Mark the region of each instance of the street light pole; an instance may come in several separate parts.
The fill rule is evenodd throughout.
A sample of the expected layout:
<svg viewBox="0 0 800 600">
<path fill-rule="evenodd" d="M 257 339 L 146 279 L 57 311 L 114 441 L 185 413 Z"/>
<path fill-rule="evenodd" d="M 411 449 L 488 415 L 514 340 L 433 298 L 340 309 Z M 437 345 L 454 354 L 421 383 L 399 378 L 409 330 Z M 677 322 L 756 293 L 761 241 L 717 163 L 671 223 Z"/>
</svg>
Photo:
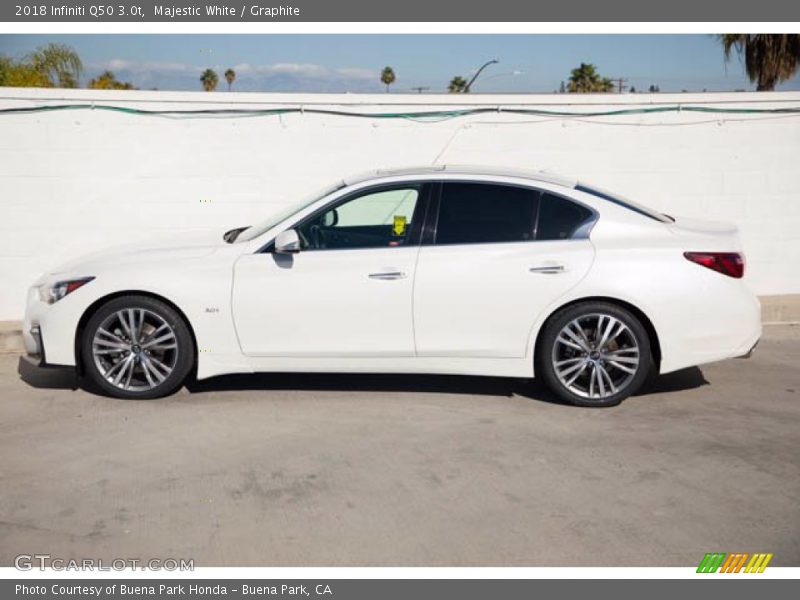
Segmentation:
<svg viewBox="0 0 800 600">
<path fill-rule="evenodd" d="M 494 59 L 487 62 L 480 67 L 475 74 L 467 84 L 464 89 L 464 93 L 469 93 L 472 85 L 484 69 L 489 66 L 493 64 L 499 64 L 499 60 Z"/>
</svg>

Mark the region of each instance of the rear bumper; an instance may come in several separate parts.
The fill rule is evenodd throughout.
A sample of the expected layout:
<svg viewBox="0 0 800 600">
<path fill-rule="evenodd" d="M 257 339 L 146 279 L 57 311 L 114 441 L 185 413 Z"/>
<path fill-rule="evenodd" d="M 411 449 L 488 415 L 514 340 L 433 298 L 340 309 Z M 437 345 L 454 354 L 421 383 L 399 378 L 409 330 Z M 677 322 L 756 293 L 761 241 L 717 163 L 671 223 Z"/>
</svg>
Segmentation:
<svg viewBox="0 0 800 600">
<path fill-rule="evenodd" d="M 689 302 L 676 301 L 664 312 L 668 315 L 665 326 L 657 328 L 662 344 L 662 356 L 661 373 L 668 373 L 684 368 L 732 358 L 750 356 L 762 336 L 761 313 L 759 301 L 739 280 L 733 280 L 709 271 L 713 278 L 706 286 L 696 285 L 697 291 Z"/>
<path fill-rule="evenodd" d="M 755 350 L 758 345 L 760 338 L 759 338 L 750 348 L 746 353 L 736 357 L 737 358 L 746 359 L 751 357 Z"/>
</svg>

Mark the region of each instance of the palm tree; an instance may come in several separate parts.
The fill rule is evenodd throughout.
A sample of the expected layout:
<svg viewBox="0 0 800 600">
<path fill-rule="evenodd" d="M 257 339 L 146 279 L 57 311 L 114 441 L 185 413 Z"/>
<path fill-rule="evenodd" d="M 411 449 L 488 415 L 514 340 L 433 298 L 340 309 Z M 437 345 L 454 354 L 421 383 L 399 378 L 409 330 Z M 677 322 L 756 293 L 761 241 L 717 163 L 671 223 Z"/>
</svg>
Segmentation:
<svg viewBox="0 0 800 600">
<path fill-rule="evenodd" d="M 51 43 L 35 50 L 26 57 L 26 62 L 45 79 L 49 81 L 51 86 L 67 88 L 74 88 L 78 86 L 78 82 L 83 69 L 82 61 L 77 53 L 72 47 L 62 44 Z"/>
<path fill-rule="evenodd" d="M 232 68 L 228 68 L 224 73 L 224 76 L 228 85 L 228 91 L 230 92 L 233 84 L 236 78 L 236 73 Z"/>
<path fill-rule="evenodd" d="M 800 34 L 721 34 L 720 39 L 723 46 L 726 62 L 734 49 L 740 56 L 744 53 L 746 72 L 752 82 L 757 82 L 757 91 L 773 91 L 776 84 L 789 79 L 795 74 L 800 66 Z"/>
<path fill-rule="evenodd" d="M 208 68 L 202 74 L 200 78 L 202 84 L 205 91 L 210 92 L 215 90 L 218 83 L 218 76 L 216 72 L 212 69 Z"/>
<path fill-rule="evenodd" d="M 463 93 L 466 91 L 467 83 L 466 79 L 460 76 L 454 76 L 448 86 L 448 91 L 451 93 Z"/>
<path fill-rule="evenodd" d="M 91 89 L 118 90 L 130 90 L 135 89 L 131 83 L 118 81 L 112 71 L 106 70 L 97 77 L 90 80 L 88 86 Z"/>
<path fill-rule="evenodd" d="M 382 83 L 386 85 L 386 91 L 388 94 L 390 85 L 395 82 L 396 76 L 392 68 L 388 66 L 386 66 L 381 73 L 380 79 Z"/>
<path fill-rule="evenodd" d="M 602 77 L 598 74 L 595 65 L 582 62 L 578 68 L 572 69 L 567 89 L 571 93 L 611 92 L 615 87 L 611 79 Z"/>
</svg>

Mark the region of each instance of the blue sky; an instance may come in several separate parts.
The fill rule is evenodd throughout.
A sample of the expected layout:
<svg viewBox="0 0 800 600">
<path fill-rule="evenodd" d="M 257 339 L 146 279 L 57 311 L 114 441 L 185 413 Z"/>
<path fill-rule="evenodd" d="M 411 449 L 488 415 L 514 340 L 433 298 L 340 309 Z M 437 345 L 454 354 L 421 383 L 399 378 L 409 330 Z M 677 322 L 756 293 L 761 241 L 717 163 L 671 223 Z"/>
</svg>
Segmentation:
<svg viewBox="0 0 800 600">
<path fill-rule="evenodd" d="M 712 35 L 546 35 L 539 34 L 467 35 L 351 35 L 251 34 L 229 35 L 5 35 L 0 35 L 0 53 L 19 57 L 40 45 L 50 42 L 68 43 L 80 53 L 86 67 L 85 80 L 109 68 L 120 78 L 144 89 L 201 90 L 199 76 L 204 67 L 216 68 L 220 74 L 230 66 L 238 72 L 234 89 L 241 91 L 371 92 L 384 90 L 378 79 L 381 68 L 390 64 L 398 75 L 393 91 L 410 92 L 415 86 L 429 87 L 431 92 L 444 92 L 450 79 L 457 74 L 468 78 L 484 61 L 496 58 L 501 62 L 486 69 L 473 88 L 473 92 L 552 92 L 569 76 L 570 70 L 582 62 L 594 63 L 603 76 L 628 78 L 626 86 L 644 90 L 654 83 L 663 91 L 684 91 L 754 89 L 736 56 L 726 65 L 719 43 Z M 800 90 L 800 75 L 776 88 Z"/>
</svg>

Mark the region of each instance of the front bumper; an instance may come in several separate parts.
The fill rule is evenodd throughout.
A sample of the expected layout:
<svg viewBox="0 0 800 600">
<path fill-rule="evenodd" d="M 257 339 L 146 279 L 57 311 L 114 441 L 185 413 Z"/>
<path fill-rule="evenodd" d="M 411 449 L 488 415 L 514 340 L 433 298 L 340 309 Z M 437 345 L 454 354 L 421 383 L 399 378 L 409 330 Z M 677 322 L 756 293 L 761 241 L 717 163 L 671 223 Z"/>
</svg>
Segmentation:
<svg viewBox="0 0 800 600">
<path fill-rule="evenodd" d="M 40 325 L 37 323 L 32 323 L 30 327 L 23 333 L 23 337 L 26 353 L 31 362 L 41 365 L 46 365 L 44 346 Z"/>
<path fill-rule="evenodd" d="M 40 364 L 75 366 L 75 335 L 80 317 L 84 309 L 80 302 L 74 302 L 69 296 L 53 304 L 48 304 L 40 299 L 38 290 L 35 285 L 29 291 L 27 299 L 26 310 L 22 331 L 26 353 L 34 360 L 38 360 Z"/>
</svg>

